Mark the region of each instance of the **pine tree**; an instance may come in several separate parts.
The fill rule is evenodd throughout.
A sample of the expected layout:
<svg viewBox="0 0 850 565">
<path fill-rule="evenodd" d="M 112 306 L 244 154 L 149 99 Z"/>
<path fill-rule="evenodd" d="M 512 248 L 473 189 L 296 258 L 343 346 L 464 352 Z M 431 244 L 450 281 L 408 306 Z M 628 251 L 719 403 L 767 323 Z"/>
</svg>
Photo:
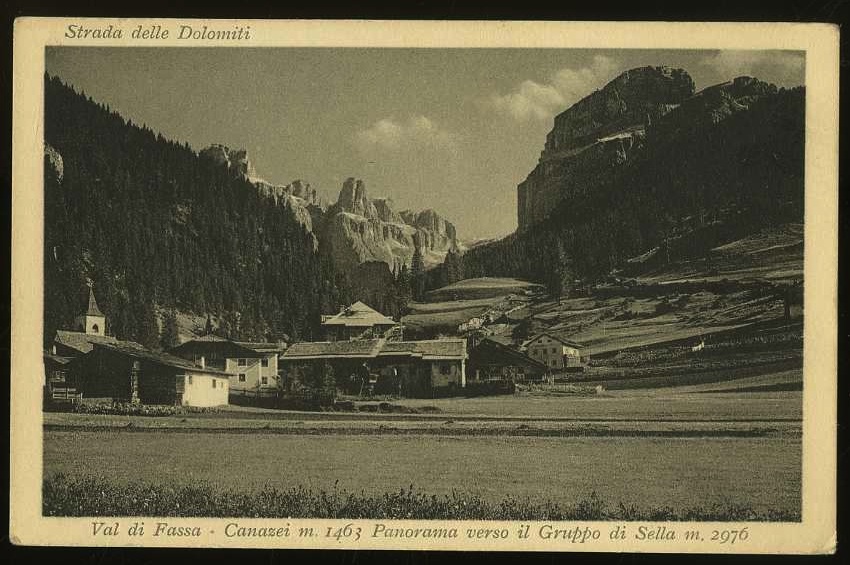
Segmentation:
<svg viewBox="0 0 850 565">
<path fill-rule="evenodd" d="M 396 300 L 397 320 L 406 314 L 408 310 L 408 306 L 412 296 L 411 280 L 411 276 L 406 264 L 402 264 L 398 272 L 395 283 L 396 293 Z"/>
<path fill-rule="evenodd" d="M 420 301 L 424 298 L 425 282 L 425 268 L 423 256 L 419 245 L 416 245 L 411 262 L 412 296 L 415 301 Z"/>
<path fill-rule="evenodd" d="M 161 344 L 164 349 L 168 350 L 177 346 L 180 344 L 176 310 L 171 309 L 166 312 L 163 321 L 163 328 L 161 340 Z"/>
</svg>

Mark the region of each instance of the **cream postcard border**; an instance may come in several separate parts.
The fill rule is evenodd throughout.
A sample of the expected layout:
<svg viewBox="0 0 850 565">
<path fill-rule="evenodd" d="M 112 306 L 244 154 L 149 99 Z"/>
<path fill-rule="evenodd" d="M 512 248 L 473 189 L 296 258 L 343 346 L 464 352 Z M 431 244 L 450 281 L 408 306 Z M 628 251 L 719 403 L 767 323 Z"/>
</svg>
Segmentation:
<svg viewBox="0 0 850 565">
<path fill-rule="evenodd" d="M 837 312 L 838 190 L 838 27 L 828 24 L 605 22 L 314 21 L 45 18 L 18 18 L 14 27 L 13 108 L 11 398 L 10 423 L 10 538 L 15 544 L 84 546 L 301 547 L 325 548 L 556 551 L 614 551 L 744 553 L 833 553 L 836 542 Z M 358 542 L 319 538 L 290 537 L 283 541 L 230 539 L 221 535 L 227 519 L 169 519 L 175 525 L 201 526 L 201 538 L 131 538 L 124 532 L 108 542 L 92 537 L 91 518 L 46 518 L 41 515 L 42 441 L 41 388 L 43 324 L 40 314 L 43 308 L 43 82 L 45 45 L 90 46 L 198 47 L 207 46 L 254 47 L 314 46 L 333 47 L 454 47 L 692 49 L 789 49 L 806 51 L 805 272 L 802 523 L 639 523 L 703 531 L 703 541 L 650 542 L 633 540 L 613 541 L 606 535 L 591 543 L 577 544 L 534 539 L 480 540 L 460 538 L 438 540 L 361 538 Z M 178 40 L 174 30 L 167 40 L 133 40 L 128 32 L 137 26 L 157 24 L 175 30 L 182 24 L 226 29 L 250 25 L 250 39 L 240 41 Z M 126 30 L 123 39 L 69 39 L 64 36 L 69 23 L 91 27 L 111 23 Z M 284 524 L 322 528 L 350 523 L 369 529 L 375 520 L 244 519 L 240 525 Z M 748 541 L 732 545 L 719 545 L 706 539 L 712 527 L 728 529 L 748 527 Z M 449 521 L 416 521 L 418 527 L 505 527 L 515 533 L 519 522 Z M 559 527 L 579 525 L 610 531 L 615 522 L 564 522 Z M 384 524 L 410 527 L 412 522 L 383 520 Z"/>
</svg>

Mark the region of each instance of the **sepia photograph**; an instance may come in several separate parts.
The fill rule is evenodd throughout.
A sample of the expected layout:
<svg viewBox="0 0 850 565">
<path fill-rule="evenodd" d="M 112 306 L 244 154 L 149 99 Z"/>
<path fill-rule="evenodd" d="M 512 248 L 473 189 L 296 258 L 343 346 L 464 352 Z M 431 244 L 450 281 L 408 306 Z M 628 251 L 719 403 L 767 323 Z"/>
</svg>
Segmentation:
<svg viewBox="0 0 850 565">
<path fill-rule="evenodd" d="M 633 541 L 745 544 L 749 533 L 740 523 L 802 524 L 803 516 L 803 407 L 807 386 L 809 268 L 807 169 L 807 51 L 800 49 L 553 47 L 240 46 L 259 33 L 256 23 L 94 23 L 62 25 L 63 43 L 44 45 L 38 132 L 41 204 L 37 287 L 42 309 L 15 313 L 36 319 L 43 375 L 26 375 L 37 394 L 39 513 L 42 518 L 82 518 L 94 544 L 135 527 L 154 537 L 189 538 L 208 532 L 185 518 L 227 518 L 215 532 L 227 539 L 307 537 L 435 542 L 469 535 L 453 521 L 481 523 L 480 539 L 503 539 L 510 530 L 486 526 L 497 521 L 533 524 L 525 535 L 563 545 L 595 541 L 601 533 L 578 522 L 652 523 L 628 529 Z M 96 45 L 93 40 L 158 39 L 165 29 L 194 43 L 189 46 Z M 721 524 L 701 531 L 673 527 L 681 522 Z M 329 519 L 328 526 L 296 526 L 297 519 Z M 362 528 L 351 520 L 379 520 Z"/>
</svg>

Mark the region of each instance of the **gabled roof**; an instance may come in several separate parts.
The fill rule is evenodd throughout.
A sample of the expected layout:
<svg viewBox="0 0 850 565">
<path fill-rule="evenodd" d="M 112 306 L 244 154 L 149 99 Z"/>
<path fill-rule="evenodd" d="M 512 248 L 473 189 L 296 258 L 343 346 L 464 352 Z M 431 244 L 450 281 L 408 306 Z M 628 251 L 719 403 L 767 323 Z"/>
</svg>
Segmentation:
<svg viewBox="0 0 850 565">
<path fill-rule="evenodd" d="M 569 347 L 580 349 L 586 347 L 584 344 L 559 337 L 551 333 L 547 332 L 543 332 L 534 337 L 525 344 L 530 345 L 542 337 L 548 337 L 551 339 Z"/>
<path fill-rule="evenodd" d="M 379 354 L 382 356 L 409 354 L 424 359 L 454 359 L 461 360 L 466 358 L 466 339 L 437 339 L 435 340 L 405 341 L 387 341 Z"/>
<path fill-rule="evenodd" d="M 54 340 L 55 343 L 77 351 L 84 354 L 90 352 L 93 348 L 93 344 L 102 343 L 116 343 L 120 341 L 115 338 L 110 336 L 102 336 L 67 330 L 57 330 Z"/>
<path fill-rule="evenodd" d="M 346 326 L 369 327 L 377 325 L 395 325 L 397 322 L 387 317 L 360 301 L 358 301 L 343 310 L 338 314 L 328 318 L 321 324 L 325 326 Z"/>
<path fill-rule="evenodd" d="M 286 349 L 286 344 L 282 343 L 260 342 L 247 342 L 237 341 L 236 344 L 242 347 L 261 353 L 283 353 Z"/>
<path fill-rule="evenodd" d="M 482 340 L 470 353 L 470 366 L 475 362 L 481 363 L 483 358 L 485 366 L 489 362 L 499 363 L 500 359 L 508 359 L 511 363 L 515 363 L 543 371 L 549 370 L 546 365 L 528 356 L 523 353 L 494 340 L 488 338 Z"/>
<path fill-rule="evenodd" d="M 215 352 L 227 358 L 256 358 L 264 356 L 256 350 L 245 346 L 244 344 L 235 342 L 216 336 L 209 335 L 198 338 L 195 338 L 185 342 L 171 349 L 170 352 L 179 355 L 194 353 L 204 355 Z"/>
<path fill-rule="evenodd" d="M 339 358 L 373 358 L 377 356 L 384 342 L 383 338 L 368 340 L 337 341 L 331 342 L 303 342 L 292 344 L 282 356 L 280 360 Z"/>
<path fill-rule="evenodd" d="M 105 317 L 98 307 L 92 288 L 90 287 L 88 306 L 86 313 L 86 315 L 94 316 Z"/>
<path fill-rule="evenodd" d="M 286 352 L 281 356 L 281 360 L 312 359 L 324 359 L 369 358 L 395 356 L 413 357 L 428 360 L 441 360 L 450 359 L 461 360 L 466 358 L 466 343 L 464 339 L 425 340 L 419 341 L 386 341 L 382 339 L 327 342 L 305 342 L 292 344 Z"/>
<path fill-rule="evenodd" d="M 196 372 L 218 375 L 229 377 L 229 375 L 223 371 L 210 368 L 203 368 L 191 362 L 179 357 L 165 353 L 159 353 L 151 351 L 138 344 L 131 342 L 120 342 L 116 343 L 101 343 L 95 344 L 95 348 L 101 348 L 110 351 L 119 353 L 133 358 L 143 360 L 164 366 Z"/>
</svg>

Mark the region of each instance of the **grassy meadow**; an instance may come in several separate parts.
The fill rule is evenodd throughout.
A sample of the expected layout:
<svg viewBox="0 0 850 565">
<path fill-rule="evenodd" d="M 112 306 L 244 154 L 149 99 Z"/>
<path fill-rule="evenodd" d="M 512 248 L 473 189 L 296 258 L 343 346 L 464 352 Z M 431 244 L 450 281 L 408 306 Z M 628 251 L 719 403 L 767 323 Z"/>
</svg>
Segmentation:
<svg viewBox="0 0 850 565">
<path fill-rule="evenodd" d="M 800 511 L 800 438 L 787 437 L 731 438 L 584 438 L 474 437 L 319 436 L 194 433 L 128 433 L 120 431 L 72 432 L 49 431 L 45 435 L 45 476 L 85 477 L 94 474 L 115 485 L 131 485 L 138 482 L 191 486 L 205 484 L 224 490 L 260 491 L 269 487 L 278 489 L 305 488 L 318 491 L 336 488 L 373 497 L 413 486 L 418 491 L 443 496 L 459 490 L 497 505 L 507 494 L 539 504 L 550 502 L 567 507 L 577 504 L 595 492 L 611 505 L 632 505 L 642 508 L 669 506 L 678 510 L 735 503 L 762 513 L 778 510 L 790 516 Z"/>
<path fill-rule="evenodd" d="M 615 392 L 597 396 L 537 396 L 524 394 L 502 397 L 394 401 L 412 406 L 430 405 L 428 413 L 403 414 L 291 412 L 243 409 L 157 418 L 84 414 L 45 414 L 44 448 L 45 506 L 46 513 L 131 511 L 120 492 L 139 492 L 157 502 L 156 511 L 173 516 L 209 512 L 208 503 L 192 502 L 193 497 L 218 500 L 217 514 L 260 506 L 264 512 L 314 516 L 355 515 L 391 516 L 402 507 L 413 517 L 445 516 L 513 519 L 517 516 L 580 517 L 592 502 L 601 518 L 653 516 L 675 519 L 799 519 L 801 496 L 801 393 L 797 391 L 747 392 L 710 392 L 660 389 Z M 184 500 L 182 511 L 167 505 L 168 500 Z M 465 515 L 453 509 L 456 504 L 479 513 Z M 68 500 L 86 499 L 69 510 Z"/>
</svg>

